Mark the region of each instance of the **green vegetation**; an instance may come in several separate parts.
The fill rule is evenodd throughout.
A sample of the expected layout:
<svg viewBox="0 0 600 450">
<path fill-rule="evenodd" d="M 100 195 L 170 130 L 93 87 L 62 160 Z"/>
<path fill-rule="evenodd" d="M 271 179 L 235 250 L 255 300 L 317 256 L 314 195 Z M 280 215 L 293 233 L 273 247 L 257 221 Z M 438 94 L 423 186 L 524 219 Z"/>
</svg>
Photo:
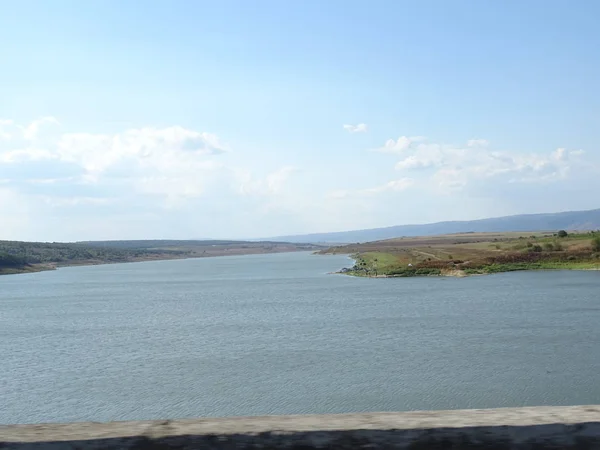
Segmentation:
<svg viewBox="0 0 600 450">
<path fill-rule="evenodd" d="M 76 243 L 43 243 L 8 241 L 0 241 L 0 274 L 8 274 L 53 269 L 58 265 L 91 264 L 123 262 L 171 257 L 184 257 L 188 252 L 172 250 L 155 250 L 140 248 L 127 249 L 98 247 Z"/>
<path fill-rule="evenodd" d="M 441 275 L 441 269 L 434 268 L 420 267 L 408 267 L 404 268 L 395 269 L 389 272 L 389 276 L 411 277 L 412 276 L 426 276 Z"/>
<path fill-rule="evenodd" d="M 107 262 L 126 262 L 132 258 L 169 253 L 173 255 L 179 255 L 183 256 L 186 253 L 182 251 L 164 250 L 155 250 L 143 248 L 131 248 L 127 249 L 98 246 L 99 247 L 84 244 L 74 243 L 42 243 L 7 241 L 0 241 L 0 253 L 7 255 L 21 262 L 21 264 L 32 264 L 57 263 L 79 261 L 95 260 Z"/>
<path fill-rule="evenodd" d="M 592 243 L 592 250 L 595 252 L 600 252 L 600 236 L 597 236 L 593 238 Z"/>
<path fill-rule="evenodd" d="M 356 260 L 356 265 L 342 272 L 357 276 L 379 276 L 398 277 L 448 275 L 459 276 L 527 270 L 583 269 L 600 269 L 600 231 L 576 233 L 539 233 L 526 237 L 511 233 L 500 234 L 488 233 L 453 235 L 415 238 L 393 239 L 362 244 L 354 244 L 346 247 Z M 336 253 L 343 253 L 345 247 L 335 247 Z"/>
<path fill-rule="evenodd" d="M 357 276 L 376 276 L 380 273 L 386 273 L 398 264 L 398 259 L 393 255 L 381 252 L 366 252 L 359 255 L 354 255 L 357 261 L 352 270 Z"/>
<path fill-rule="evenodd" d="M 0 241 L 0 274 L 19 273 L 52 269 L 58 266 L 128 262 L 169 259 L 248 254 L 309 250 L 319 250 L 323 247 L 306 244 L 294 244 L 277 242 L 215 241 L 177 241 L 153 240 L 151 241 L 108 241 L 73 243 L 50 243 L 34 242 Z"/>
<path fill-rule="evenodd" d="M 0 253 L 0 268 L 10 268 L 19 267 L 25 265 L 26 263 L 24 259 L 17 256 L 6 253 Z"/>
<path fill-rule="evenodd" d="M 29 263 L 22 257 L 11 254 L 4 252 L 0 252 L 0 275 L 5 274 L 12 274 L 28 272 L 33 272 L 41 270 L 48 269 L 48 268 L 41 266 L 35 266 Z"/>
</svg>

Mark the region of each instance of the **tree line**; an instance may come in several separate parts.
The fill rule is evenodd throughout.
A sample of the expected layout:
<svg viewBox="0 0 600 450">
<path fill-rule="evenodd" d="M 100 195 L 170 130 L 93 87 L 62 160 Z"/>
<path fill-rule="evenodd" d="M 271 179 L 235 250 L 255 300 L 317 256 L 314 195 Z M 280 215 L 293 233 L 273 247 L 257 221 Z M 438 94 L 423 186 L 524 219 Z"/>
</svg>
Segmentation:
<svg viewBox="0 0 600 450">
<path fill-rule="evenodd" d="M 185 254 L 185 251 L 158 249 L 114 248 L 108 247 L 97 247 L 75 243 L 71 244 L 61 243 L 43 243 L 8 241 L 0 241 L 0 267 L 19 267 L 30 264 L 58 263 L 74 261 L 97 260 L 107 262 L 124 262 L 136 258 L 155 255 L 174 254 Z"/>
</svg>

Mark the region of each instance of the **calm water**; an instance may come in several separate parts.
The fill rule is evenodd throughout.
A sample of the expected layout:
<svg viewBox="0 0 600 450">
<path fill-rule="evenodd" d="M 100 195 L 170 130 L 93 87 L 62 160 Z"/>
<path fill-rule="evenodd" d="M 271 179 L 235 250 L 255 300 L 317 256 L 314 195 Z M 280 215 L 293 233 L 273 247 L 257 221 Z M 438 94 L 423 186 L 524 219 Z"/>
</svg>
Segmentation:
<svg viewBox="0 0 600 450">
<path fill-rule="evenodd" d="M 92 420 L 96 421 L 211 416 L 493 407 L 532 405 L 600 404 L 600 272 L 530 272 L 466 278 L 361 279 L 325 273 L 349 264 L 345 257 L 308 255 L 304 253 L 218 258 L 70 268 L 35 274 L 0 277 L 0 423 L 23 423 Z"/>
</svg>

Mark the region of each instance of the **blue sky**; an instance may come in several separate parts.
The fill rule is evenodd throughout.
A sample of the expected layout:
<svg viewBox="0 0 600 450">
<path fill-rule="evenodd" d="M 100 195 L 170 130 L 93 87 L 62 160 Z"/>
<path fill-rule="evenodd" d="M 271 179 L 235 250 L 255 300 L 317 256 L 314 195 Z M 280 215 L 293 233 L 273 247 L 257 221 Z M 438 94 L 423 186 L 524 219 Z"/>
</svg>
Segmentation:
<svg viewBox="0 0 600 450">
<path fill-rule="evenodd" d="M 600 8 L 596 1 L 325 1 L 4 1 L 0 22 L 0 239 L 57 240 L 156 238 L 248 238 L 526 213 L 596 208 L 600 181 L 599 130 L 600 120 L 600 30 L 596 23 Z"/>
</svg>

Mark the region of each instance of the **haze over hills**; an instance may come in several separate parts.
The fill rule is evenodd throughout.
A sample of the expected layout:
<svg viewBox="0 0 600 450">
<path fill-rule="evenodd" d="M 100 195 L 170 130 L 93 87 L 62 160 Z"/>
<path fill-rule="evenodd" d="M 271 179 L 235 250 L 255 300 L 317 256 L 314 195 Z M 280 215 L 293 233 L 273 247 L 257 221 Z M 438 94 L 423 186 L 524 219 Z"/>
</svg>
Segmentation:
<svg viewBox="0 0 600 450">
<path fill-rule="evenodd" d="M 350 231 L 276 237 L 271 239 L 289 242 L 338 243 L 349 243 L 375 241 L 405 236 L 422 236 L 472 232 L 542 231 L 549 231 L 562 229 L 576 231 L 596 230 L 600 228 L 600 209 L 593 210 L 537 214 L 516 215 L 467 221 L 449 221 L 426 224 L 403 225 L 380 228 Z"/>
</svg>

